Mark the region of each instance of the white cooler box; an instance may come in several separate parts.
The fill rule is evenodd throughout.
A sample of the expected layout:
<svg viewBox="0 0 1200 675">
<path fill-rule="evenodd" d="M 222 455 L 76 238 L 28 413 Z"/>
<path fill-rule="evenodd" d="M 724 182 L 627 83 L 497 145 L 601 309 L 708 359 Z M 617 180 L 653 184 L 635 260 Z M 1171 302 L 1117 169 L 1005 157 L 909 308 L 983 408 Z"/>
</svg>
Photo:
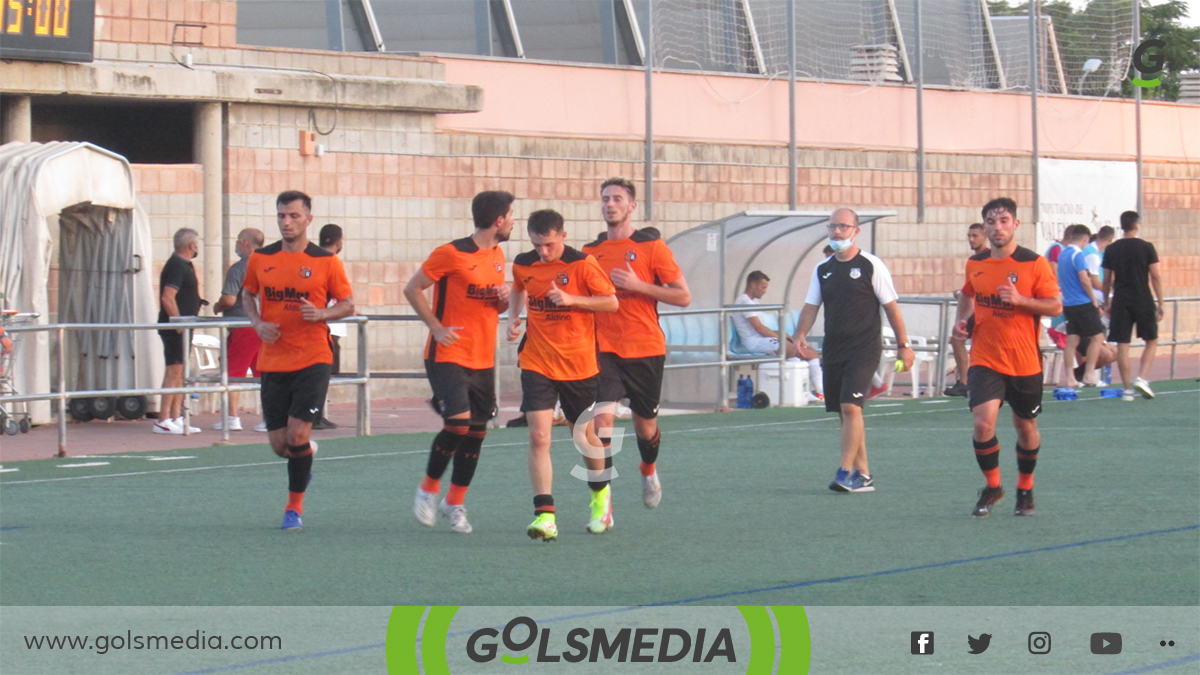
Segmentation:
<svg viewBox="0 0 1200 675">
<path fill-rule="evenodd" d="M 809 366 L 807 362 L 800 360 L 790 360 L 785 363 L 784 374 L 784 392 L 782 407 L 797 407 L 806 406 L 809 401 Z M 779 405 L 779 374 L 780 370 L 778 362 L 771 362 L 758 364 L 756 390 L 767 394 L 770 398 L 773 407 Z"/>
</svg>

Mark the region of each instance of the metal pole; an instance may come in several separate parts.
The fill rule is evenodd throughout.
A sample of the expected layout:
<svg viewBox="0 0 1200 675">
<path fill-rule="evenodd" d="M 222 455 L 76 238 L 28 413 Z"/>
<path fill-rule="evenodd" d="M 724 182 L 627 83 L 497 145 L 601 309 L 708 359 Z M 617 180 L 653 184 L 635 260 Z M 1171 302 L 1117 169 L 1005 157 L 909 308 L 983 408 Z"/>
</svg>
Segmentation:
<svg viewBox="0 0 1200 675">
<path fill-rule="evenodd" d="M 788 0 L 787 15 L 788 64 L 789 76 L 789 146 L 788 150 L 789 162 L 788 188 L 789 202 L 789 209 L 795 211 L 798 203 L 797 176 L 798 163 L 797 154 L 796 121 L 796 96 L 795 92 L 796 78 L 796 47 L 795 24 L 795 0 Z"/>
<path fill-rule="evenodd" d="M 1038 144 L 1038 112 L 1037 105 L 1039 81 L 1038 70 L 1039 65 L 1038 48 L 1038 6 L 1036 0 L 1029 1 L 1030 80 L 1031 104 L 1032 175 L 1033 207 L 1033 219 L 1035 227 L 1040 220 L 1040 204 L 1038 160 L 1039 153 Z"/>
<path fill-rule="evenodd" d="M 65 330 L 60 327 L 57 331 L 58 336 L 57 353 L 59 406 L 57 423 L 59 444 L 58 457 L 66 457 L 66 417 L 68 413 L 68 400 L 66 396 L 66 382 L 64 348 L 65 338 Z"/>
<path fill-rule="evenodd" d="M 653 212 L 653 138 L 652 105 L 653 101 L 652 90 L 652 72 L 654 60 L 653 17 L 653 0 L 646 0 L 647 12 L 646 44 L 644 61 L 645 73 L 645 170 L 644 188 L 645 220 L 652 221 L 654 217 Z"/>
<path fill-rule="evenodd" d="M 192 329 L 186 326 L 182 331 L 183 342 L 184 346 L 183 351 L 182 375 L 183 381 L 182 386 L 187 387 L 190 374 L 190 354 L 192 347 Z M 183 394 L 183 399 L 181 403 L 181 413 L 183 421 L 183 434 L 186 436 L 190 435 L 189 430 L 191 426 L 190 419 L 191 413 L 190 408 L 191 394 Z"/>
<path fill-rule="evenodd" d="M 230 417 L 230 412 L 228 372 L 228 347 L 227 343 L 228 329 L 222 325 L 219 329 L 219 353 L 220 383 L 223 389 L 221 393 L 221 436 L 218 445 L 229 445 L 229 428 L 228 421 Z M 244 372 L 238 376 L 245 376 Z"/>
<path fill-rule="evenodd" d="M 369 381 L 370 369 L 368 357 L 367 321 L 359 321 L 358 326 L 358 377 L 369 379 L 358 386 L 358 409 L 357 432 L 358 436 L 367 436 L 371 435 L 370 417 L 371 407 L 369 392 Z"/>
<path fill-rule="evenodd" d="M 1142 87 L 1134 86 L 1135 100 L 1135 128 L 1136 150 L 1137 194 L 1136 208 L 1139 214 L 1143 212 L 1143 170 L 1141 109 L 1142 97 Z M 1140 0 L 1133 0 L 1133 29 L 1134 45 L 1140 44 L 1141 38 L 1140 15 Z"/>
<path fill-rule="evenodd" d="M 938 349 L 935 364 L 934 384 L 935 388 L 933 394 L 937 396 L 937 392 L 944 392 L 946 388 L 946 375 L 945 368 L 950 329 L 947 324 L 949 317 L 949 300 L 943 300 L 939 305 L 939 322 Z"/>
<path fill-rule="evenodd" d="M 785 402 L 785 369 L 787 358 L 785 331 L 786 309 L 781 307 L 778 311 L 778 340 L 779 346 L 778 350 L 779 360 L 779 395 L 778 402 L 776 407 L 783 407 Z"/>
<path fill-rule="evenodd" d="M 916 69 L 915 77 L 916 91 L 917 139 L 917 223 L 925 223 L 926 192 L 925 157 L 923 117 L 923 64 L 922 41 L 922 9 L 921 0 L 915 0 L 915 35 Z"/>
<path fill-rule="evenodd" d="M 1176 356 L 1178 340 L 1177 330 L 1178 328 L 1178 319 L 1179 311 L 1178 300 L 1174 299 L 1172 302 L 1173 309 L 1172 314 L 1172 335 L 1171 339 L 1172 343 L 1171 348 L 1170 379 L 1175 379 L 1176 375 Z"/>
</svg>

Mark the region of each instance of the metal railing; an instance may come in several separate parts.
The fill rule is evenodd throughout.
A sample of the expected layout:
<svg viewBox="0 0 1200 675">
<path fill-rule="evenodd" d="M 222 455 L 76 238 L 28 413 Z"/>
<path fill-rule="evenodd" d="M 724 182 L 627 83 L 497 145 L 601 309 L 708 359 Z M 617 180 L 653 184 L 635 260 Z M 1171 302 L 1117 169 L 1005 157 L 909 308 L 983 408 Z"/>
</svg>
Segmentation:
<svg viewBox="0 0 1200 675">
<path fill-rule="evenodd" d="M 184 386 L 169 388 L 142 388 L 68 391 L 66 383 L 65 340 L 67 331 L 114 330 L 162 330 L 165 324 L 58 324 L 15 326 L 5 329 L 12 333 L 52 332 L 56 334 L 55 357 L 58 370 L 57 391 L 5 396 L 0 396 L 1 404 L 38 401 L 58 401 L 57 425 L 60 457 L 67 456 L 67 418 L 68 400 L 87 398 L 181 394 L 185 395 L 215 393 L 221 394 L 221 420 L 229 417 L 229 392 L 256 391 L 260 389 L 259 383 L 243 378 L 233 378 L 240 383 L 231 383 L 227 368 L 227 338 L 229 329 L 251 326 L 246 319 L 201 319 L 186 317 L 166 325 L 182 330 L 185 355 L 183 362 Z M 354 377 L 336 377 L 331 379 L 330 386 L 357 385 L 357 435 L 370 435 L 370 397 L 367 388 L 370 377 L 367 330 L 368 318 L 361 316 L 352 316 L 336 321 L 358 324 L 358 363 Z M 190 362 L 187 352 L 192 346 L 192 330 L 219 328 L 219 377 L 213 378 L 216 384 L 190 384 Z M 189 435 L 191 411 L 184 405 L 184 434 Z M 228 444 L 229 438 L 227 425 L 222 424 L 220 445 Z"/>
<path fill-rule="evenodd" d="M 718 409 L 728 406 L 728 381 L 730 365 L 749 365 L 779 363 L 779 396 L 777 404 L 782 406 L 785 398 L 787 318 L 789 311 L 785 305 L 732 305 L 718 308 L 704 309 L 686 309 L 659 313 L 659 318 L 717 314 L 718 328 L 717 360 L 712 362 L 666 363 L 663 370 L 679 370 L 696 368 L 715 367 L 719 369 L 717 396 Z M 778 320 L 779 348 L 777 356 L 730 356 L 729 331 L 729 315 L 747 312 L 775 312 Z M 672 352 L 686 352 L 709 351 L 714 346 L 701 344 L 693 345 L 667 343 L 668 360 Z"/>
</svg>

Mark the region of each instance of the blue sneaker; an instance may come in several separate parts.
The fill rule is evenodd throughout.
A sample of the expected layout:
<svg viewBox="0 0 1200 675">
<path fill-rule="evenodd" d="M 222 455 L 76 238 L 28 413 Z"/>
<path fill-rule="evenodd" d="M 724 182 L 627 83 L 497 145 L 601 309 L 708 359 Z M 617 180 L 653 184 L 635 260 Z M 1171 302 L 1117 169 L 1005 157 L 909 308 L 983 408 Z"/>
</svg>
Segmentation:
<svg viewBox="0 0 1200 675">
<path fill-rule="evenodd" d="M 836 474 L 833 482 L 829 485 L 829 489 L 836 492 L 849 492 L 852 490 L 851 479 L 851 473 L 849 469 L 839 467 Z"/>
<path fill-rule="evenodd" d="M 873 479 L 868 475 L 863 474 L 856 469 L 850 477 L 850 492 L 858 493 L 863 492 L 873 492 L 875 489 L 873 483 Z"/>
<path fill-rule="evenodd" d="M 301 515 L 294 510 L 286 510 L 284 516 L 281 527 L 284 530 L 297 530 L 302 529 Z"/>
</svg>

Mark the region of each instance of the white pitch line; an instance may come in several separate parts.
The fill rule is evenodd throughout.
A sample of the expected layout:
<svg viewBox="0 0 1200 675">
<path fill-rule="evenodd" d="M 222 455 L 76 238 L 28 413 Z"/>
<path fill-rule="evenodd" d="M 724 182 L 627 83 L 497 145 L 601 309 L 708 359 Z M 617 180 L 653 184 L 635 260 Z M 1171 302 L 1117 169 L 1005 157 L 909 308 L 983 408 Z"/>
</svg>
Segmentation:
<svg viewBox="0 0 1200 675">
<path fill-rule="evenodd" d="M 20 470 L 17 468 L 0 468 L 0 473 L 14 472 L 18 472 Z"/>
<path fill-rule="evenodd" d="M 947 403 L 951 402 L 950 399 L 936 399 L 938 400 L 923 401 L 919 403 L 923 405 L 934 404 L 940 404 Z"/>
<path fill-rule="evenodd" d="M 88 462 L 90 463 L 67 464 L 61 465 L 57 465 L 57 468 L 74 468 L 85 467 L 102 466 L 109 465 L 111 462 Z"/>
<path fill-rule="evenodd" d="M 126 477 L 155 474 L 228 469 L 263 466 L 276 466 L 282 460 L 278 461 L 204 467 L 197 467 L 120 473 L 18 481 L 3 481 L 2 486 L 115 477 Z M 813 419 L 739 425 L 731 425 L 670 431 L 664 431 L 664 435 L 696 433 L 733 430 L 771 426 L 792 425 L 837 421 L 834 416 Z M 315 461 L 328 461 L 363 458 L 427 454 L 427 449 L 416 451 L 401 451 L 386 453 L 373 453 L 335 457 L 316 457 Z M 865 419 L 870 418 L 941 413 L 941 410 L 919 410 L 917 411 L 898 411 L 863 415 Z M 514 447 L 527 447 L 527 442 L 487 444 L 483 448 Z M 1159 393 L 1161 395 L 1197 393 L 1200 389 L 1185 390 Z M 571 439 L 556 439 L 552 443 L 572 442 Z M 881 404 L 873 407 L 882 407 L 886 405 L 904 405 L 902 404 Z M 1100 399 L 1082 399 L 1086 400 L 1102 400 Z"/>
<path fill-rule="evenodd" d="M 196 459 L 196 456 L 178 456 L 174 457 L 150 457 L 144 458 L 148 461 L 170 461 L 181 460 Z"/>
</svg>

